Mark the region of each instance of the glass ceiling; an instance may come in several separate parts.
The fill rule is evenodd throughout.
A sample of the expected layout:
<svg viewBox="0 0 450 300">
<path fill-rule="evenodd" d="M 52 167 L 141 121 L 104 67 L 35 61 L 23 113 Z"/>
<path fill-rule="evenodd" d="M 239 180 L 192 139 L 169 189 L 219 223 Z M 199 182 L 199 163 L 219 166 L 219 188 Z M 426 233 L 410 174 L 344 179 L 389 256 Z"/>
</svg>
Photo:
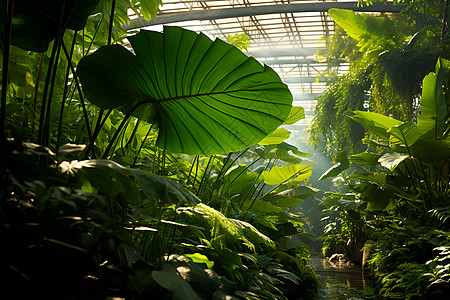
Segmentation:
<svg viewBox="0 0 450 300">
<path fill-rule="evenodd" d="M 195 1 L 191 0 L 181 1 L 163 0 L 163 5 L 159 10 L 157 17 L 149 21 L 139 18 L 135 15 L 129 16 L 133 23 L 127 29 L 142 28 L 161 31 L 163 25 L 175 25 L 198 32 L 202 32 L 212 38 L 219 38 L 227 41 L 228 34 L 245 33 L 249 39 L 248 55 L 253 56 L 259 61 L 272 67 L 289 87 L 294 97 L 294 105 L 302 106 L 305 110 L 306 118 L 295 125 L 303 126 L 310 124 L 316 103 L 315 99 L 325 90 L 328 83 L 332 82 L 336 78 L 323 74 L 327 69 L 327 64 L 320 55 L 315 55 L 318 50 L 325 50 L 327 40 L 334 32 L 334 23 L 327 13 L 328 9 L 335 7 L 372 12 L 398 12 L 404 7 L 400 4 L 394 5 L 390 3 L 376 3 L 368 7 L 360 7 L 356 1 L 336 0 L 331 1 L 301 0 L 228 0 Z M 348 70 L 348 64 L 343 63 L 338 69 L 333 69 L 334 73 L 340 75 Z"/>
</svg>

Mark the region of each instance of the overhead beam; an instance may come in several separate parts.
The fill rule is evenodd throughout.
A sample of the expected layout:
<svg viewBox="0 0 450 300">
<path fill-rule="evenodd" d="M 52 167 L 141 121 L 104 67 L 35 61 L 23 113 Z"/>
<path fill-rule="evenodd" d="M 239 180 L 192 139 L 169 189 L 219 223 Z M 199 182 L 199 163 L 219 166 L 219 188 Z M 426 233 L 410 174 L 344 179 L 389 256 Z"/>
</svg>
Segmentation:
<svg viewBox="0 0 450 300">
<path fill-rule="evenodd" d="M 320 77 L 312 76 L 305 76 L 303 77 L 289 77 L 281 78 L 281 80 L 285 83 L 304 83 L 327 82 L 336 80 L 337 77 L 335 76 L 324 76 Z"/>
<path fill-rule="evenodd" d="M 358 6 L 358 2 L 323 2 L 319 3 L 306 3 L 284 4 L 253 6 L 229 8 L 214 9 L 177 13 L 159 13 L 156 18 L 148 21 L 138 17 L 136 25 L 134 19 L 131 25 L 125 26 L 126 30 L 140 28 L 153 25 L 157 25 L 196 20 L 213 20 L 230 18 L 270 14 L 285 13 L 316 12 L 326 12 L 332 8 L 349 9 L 360 12 L 399 12 L 407 6 L 401 3 L 394 5 L 391 3 L 382 3 L 376 2 L 369 6 Z"/>
<path fill-rule="evenodd" d="M 278 60 L 274 59 L 270 59 L 268 60 L 261 60 L 262 63 L 269 65 L 277 65 L 292 64 L 296 65 L 307 64 L 313 64 L 318 63 L 316 60 L 312 59 L 282 59 Z"/>
<path fill-rule="evenodd" d="M 265 50 L 251 51 L 247 54 L 256 58 L 274 57 L 291 56 L 313 56 L 316 52 L 320 50 L 324 51 L 327 49 L 325 48 L 291 48 L 287 49 L 273 49 Z"/>
</svg>

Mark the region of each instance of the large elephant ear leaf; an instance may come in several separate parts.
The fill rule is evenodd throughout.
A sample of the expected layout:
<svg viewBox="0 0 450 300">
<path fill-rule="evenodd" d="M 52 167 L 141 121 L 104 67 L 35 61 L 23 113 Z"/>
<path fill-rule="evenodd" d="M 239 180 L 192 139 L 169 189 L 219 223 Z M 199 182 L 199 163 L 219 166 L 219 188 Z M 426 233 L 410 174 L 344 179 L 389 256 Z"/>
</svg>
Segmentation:
<svg viewBox="0 0 450 300">
<path fill-rule="evenodd" d="M 26 50 L 38 52 L 45 52 L 50 42 L 55 39 L 58 33 L 59 23 L 66 27 L 59 29 L 67 29 L 80 30 L 84 28 L 88 17 L 98 4 L 99 0 L 45 0 L 41 1 L 31 0 L 14 1 L 12 27 L 12 44 Z M 5 18 L 0 18 L 0 33 L 3 34 Z M 7 1 L 0 1 L 0 11 L 3 11 Z"/>
<path fill-rule="evenodd" d="M 218 39 L 212 41 L 204 35 L 176 27 L 165 27 L 163 33 L 148 31 L 143 31 L 128 38 L 134 50 L 134 54 L 120 46 L 105 46 L 80 61 L 77 72 L 88 100 L 103 108 L 115 108 L 125 113 L 129 113 L 144 121 L 158 125 L 159 131 L 157 146 L 176 153 L 197 154 L 214 154 L 235 151 L 251 146 L 257 143 L 283 123 L 289 115 L 292 105 L 292 96 L 287 87 L 273 70 L 267 66 L 263 66 L 253 58 L 247 56 L 235 47 Z"/>
</svg>

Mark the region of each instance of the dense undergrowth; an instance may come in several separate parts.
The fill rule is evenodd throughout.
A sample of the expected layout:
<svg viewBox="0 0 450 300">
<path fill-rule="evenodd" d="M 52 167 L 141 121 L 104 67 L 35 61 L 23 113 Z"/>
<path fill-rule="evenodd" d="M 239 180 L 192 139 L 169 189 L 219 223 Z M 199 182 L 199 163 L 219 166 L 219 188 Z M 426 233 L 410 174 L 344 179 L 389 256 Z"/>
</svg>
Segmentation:
<svg viewBox="0 0 450 300">
<path fill-rule="evenodd" d="M 333 178 L 333 189 L 325 194 L 322 204 L 326 206 L 322 219 L 325 223 L 323 254 L 345 253 L 351 261 L 361 264 L 377 278 L 376 292 L 389 299 L 446 299 L 450 290 L 449 253 L 450 242 L 449 177 L 448 168 L 450 153 L 448 133 L 450 71 L 449 50 L 448 1 L 411 1 L 406 12 L 398 16 L 361 16 L 349 11 L 331 11 L 331 15 L 342 28 L 335 37 L 329 55 L 350 60 L 349 80 L 336 82 L 319 99 L 315 119 L 311 126 L 311 140 L 319 143 L 322 132 L 327 152 L 333 155 L 335 164 L 322 175 L 321 179 Z M 428 65 L 433 56 L 433 66 Z"/>
<path fill-rule="evenodd" d="M 44 299 L 102 299 L 106 297 L 124 297 L 129 299 L 306 299 L 314 297 L 319 282 L 306 261 L 309 256 L 308 244 L 313 239 L 304 232 L 300 216 L 290 211 L 299 203 L 317 192 L 303 184 L 311 174 L 311 167 L 301 162 L 307 154 L 284 142 L 290 132 L 278 126 L 292 124 L 305 117 L 303 108 L 292 106 L 292 95 L 275 72 L 224 41 L 212 41 L 204 35 L 175 27 L 166 27 L 162 33 L 145 31 L 132 35 L 123 28 L 128 23 L 127 10 L 131 9 L 148 19 L 155 16 L 161 1 L 50 0 L 46 1 L 0 1 L 0 7 L 6 17 L 1 19 L 2 75 L 0 162 L 1 273 L 5 276 L 3 294 Z M 245 50 L 247 41 L 241 36 L 230 36 L 228 40 Z M 131 42 L 132 52 L 122 45 Z"/>
</svg>

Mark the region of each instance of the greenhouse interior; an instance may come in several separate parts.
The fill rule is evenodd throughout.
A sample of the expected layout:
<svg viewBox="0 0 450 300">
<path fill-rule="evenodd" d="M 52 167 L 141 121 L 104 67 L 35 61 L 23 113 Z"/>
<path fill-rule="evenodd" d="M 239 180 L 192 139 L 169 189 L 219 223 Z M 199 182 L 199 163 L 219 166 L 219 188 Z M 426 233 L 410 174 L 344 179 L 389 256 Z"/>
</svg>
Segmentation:
<svg viewBox="0 0 450 300">
<path fill-rule="evenodd" d="M 0 0 L 1 92 L 0 115 L 0 250 L 3 294 L 12 299 L 116 299 L 233 300 L 284 299 L 450 299 L 450 17 L 448 0 L 321 0 Z"/>
</svg>

